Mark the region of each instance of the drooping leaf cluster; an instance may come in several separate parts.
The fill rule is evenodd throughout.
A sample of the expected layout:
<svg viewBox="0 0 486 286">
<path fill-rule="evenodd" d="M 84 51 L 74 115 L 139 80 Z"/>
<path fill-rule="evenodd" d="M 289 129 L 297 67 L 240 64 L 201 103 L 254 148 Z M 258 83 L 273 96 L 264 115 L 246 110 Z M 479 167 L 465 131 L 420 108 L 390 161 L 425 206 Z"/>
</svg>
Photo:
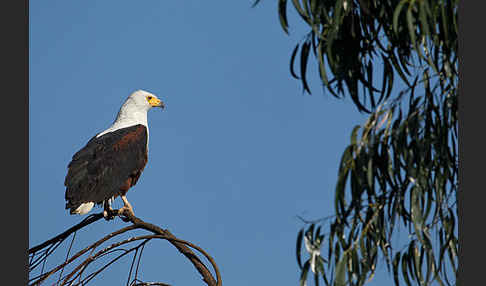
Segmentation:
<svg viewBox="0 0 486 286">
<path fill-rule="evenodd" d="M 434 73 L 450 79 L 457 76 L 457 57 L 456 53 L 458 44 L 457 8 L 458 0 L 353 0 L 278 0 L 278 12 L 281 25 L 285 32 L 289 33 L 287 10 L 288 2 L 292 2 L 294 8 L 310 29 L 304 40 L 296 45 L 291 55 L 290 68 L 293 77 L 301 80 L 304 91 L 311 93 L 306 74 L 311 51 L 317 61 L 320 78 L 323 84 L 330 93 L 337 97 L 349 95 L 360 111 L 369 112 L 391 95 L 396 75 L 411 88 L 413 84 L 410 79 L 413 75 L 413 70 L 424 64 L 433 69 Z M 376 84 L 376 70 L 382 70 L 380 84 Z M 418 63 L 414 63 L 413 59 L 418 59 Z"/>
<path fill-rule="evenodd" d="M 396 285 L 455 285 L 458 265 L 457 188 L 458 161 L 457 136 L 458 31 L 457 22 L 458 0 L 278 0 L 278 13 L 282 29 L 289 34 L 287 8 L 291 6 L 309 27 L 309 31 L 301 42 L 297 43 L 290 57 L 290 74 L 301 82 L 304 92 L 311 93 L 307 76 L 308 64 L 314 57 L 319 73 L 320 81 L 327 91 L 339 98 L 350 97 L 359 111 L 370 113 L 364 125 L 353 128 L 350 142 L 342 156 L 335 189 L 335 214 L 331 220 L 308 223 L 299 233 L 297 239 L 297 259 L 301 272 L 301 286 L 308 281 L 308 273 L 313 273 L 316 286 L 321 280 L 327 285 L 362 285 L 371 280 L 378 269 L 386 266 Z M 302 249 L 304 245 L 309 255 L 308 261 L 302 263 Z M 397 235 L 397 229 L 406 230 L 406 235 Z"/>
<path fill-rule="evenodd" d="M 351 144 L 346 148 L 342 157 L 335 193 L 336 218 L 330 223 L 327 244 L 327 269 L 335 275 L 334 285 L 362 285 L 373 276 L 382 256 L 393 274 L 396 285 L 402 280 L 409 286 L 414 282 L 418 285 L 453 285 L 458 265 L 457 208 L 456 200 L 457 182 L 457 97 L 447 97 L 442 101 L 438 101 L 429 88 L 424 95 L 411 97 L 407 107 L 411 111 L 404 115 L 400 107 L 396 106 L 374 112 L 363 126 L 356 126 L 352 133 Z M 401 241 L 393 237 L 399 225 L 408 230 L 408 238 Z M 320 274 L 327 286 L 329 279 L 322 265 Z M 318 234 L 310 243 L 323 242 Z M 299 235 L 296 248 L 301 249 L 302 239 Z M 306 231 L 311 233 L 316 224 L 310 224 Z"/>
</svg>

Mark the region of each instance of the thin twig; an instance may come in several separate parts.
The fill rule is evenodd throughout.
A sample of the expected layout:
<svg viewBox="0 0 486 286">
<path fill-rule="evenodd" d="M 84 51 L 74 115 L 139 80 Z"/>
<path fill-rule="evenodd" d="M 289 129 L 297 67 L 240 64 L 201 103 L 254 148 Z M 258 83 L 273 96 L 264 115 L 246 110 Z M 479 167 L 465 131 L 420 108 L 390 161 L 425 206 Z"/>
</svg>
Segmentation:
<svg viewBox="0 0 486 286">
<path fill-rule="evenodd" d="M 73 256 L 67 261 L 60 265 L 56 267 L 47 273 L 45 274 L 32 284 L 33 285 L 39 285 L 46 279 L 51 275 L 67 265 L 82 255 L 86 252 L 93 248 L 95 248 L 107 240 L 115 236 L 125 232 L 136 228 L 136 226 L 132 225 L 123 228 L 108 235 L 107 235 L 93 244 L 82 250 L 77 253 Z"/>
<path fill-rule="evenodd" d="M 138 276 L 138 271 L 141 259 L 141 258 L 145 245 L 143 245 L 140 252 L 138 260 L 135 274 L 134 281 L 136 281 Z"/>
<path fill-rule="evenodd" d="M 68 280 L 79 270 L 84 269 L 92 262 L 98 258 L 109 252 L 114 252 L 113 248 L 115 248 L 121 245 L 132 242 L 138 240 L 145 239 L 141 237 L 133 237 L 135 238 L 130 238 L 121 242 L 115 243 L 108 247 L 104 249 L 99 251 L 98 253 L 93 256 L 88 258 L 75 269 L 68 275 L 66 277 L 61 285 L 67 285 Z M 113 259 L 101 268 L 94 272 L 88 275 L 82 282 L 88 282 L 105 269 L 112 264 L 122 257 L 135 250 L 149 241 L 151 239 L 147 239 L 138 245 L 132 248 L 127 250 L 123 249 L 124 252 Z M 72 279 L 74 280 L 81 275 L 82 271 Z"/>
<path fill-rule="evenodd" d="M 125 285 L 129 286 L 130 282 L 130 280 L 133 269 L 134 264 L 138 254 L 139 249 L 137 248 L 133 257 L 132 262 L 130 267 L 129 276 L 128 274 L 127 284 Z"/>
<path fill-rule="evenodd" d="M 65 262 L 68 260 L 70 252 L 76 236 L 76 230 L 73 235 L 73 237 L 70 244 L 68 251 L 66 255 Z M 62 273 L 63 275 L 64 268 L 63 268 L 60 273 L 58 281 L 58 284 L 62 278 Z"/>
</svg>

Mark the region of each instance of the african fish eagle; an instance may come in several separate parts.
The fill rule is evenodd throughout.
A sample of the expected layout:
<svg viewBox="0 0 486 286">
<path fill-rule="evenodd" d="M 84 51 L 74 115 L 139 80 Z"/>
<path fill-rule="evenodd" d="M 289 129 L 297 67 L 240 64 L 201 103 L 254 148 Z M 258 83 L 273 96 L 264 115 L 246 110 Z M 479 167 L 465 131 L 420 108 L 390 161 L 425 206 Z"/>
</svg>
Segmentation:
<svg viewBox="0 0 486 286">
<path fill-rule="evenodd" d="M 68 165 L 68 171 L 64 184 L 66 188 L 65 196 L 66 202 L 66 209 L 70 209 L 70 214 L 87 214 L 95 205 L 104 205 L 104 218 L 109 219 L 113 217 L 113 211 L 110 204 L 118 195 L 122 198 L 124 205 L 120 210 L 128 209 L 133 215 L 133 210 L 126 197 L 127 191 L 136 184 L 147 162 L 149 132 L 148 128 L 147 115 L 148 110 L 154 107 L 164 108 L 164 103 L 154 95 L 146 91 L 138 90 L 131 94 L 122 105 L 114 122 L 110 127 L 93 137 L 83 148 L 73 155 L 72 160 Z"/>
</svg>

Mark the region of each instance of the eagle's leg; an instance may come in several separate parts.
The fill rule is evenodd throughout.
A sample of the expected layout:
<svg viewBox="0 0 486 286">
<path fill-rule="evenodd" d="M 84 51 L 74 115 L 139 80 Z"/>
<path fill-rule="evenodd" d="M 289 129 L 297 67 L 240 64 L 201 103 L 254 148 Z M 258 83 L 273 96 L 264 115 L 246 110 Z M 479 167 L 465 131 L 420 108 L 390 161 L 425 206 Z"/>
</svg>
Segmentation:
<svg viewBox="0 0 486 286">
<path fill-rule="evenodd" d="M 121 195 L 121 197 L 124 203 L 124 205 L 123 207 L 119 209 L 119 214 L 123 214 L 124 211 L 128 211 L 133 217 L 134 215 L 133 209 L 131 205 L 128 201 L 125 195 Z M 126 221 L 128 221 L 128 217 L 127 220 L 123 220 Z"/>
<path fill-rule="evenodd" d="M 117 214 L 116 213 L 112 208 L 111 205 L 111 201 L 110 199 L 103 201 L 104 208 L 103 215 L 105 219 L 106 220 L 110 220 L 115 218 L 113 217 Z"/>
</svg>

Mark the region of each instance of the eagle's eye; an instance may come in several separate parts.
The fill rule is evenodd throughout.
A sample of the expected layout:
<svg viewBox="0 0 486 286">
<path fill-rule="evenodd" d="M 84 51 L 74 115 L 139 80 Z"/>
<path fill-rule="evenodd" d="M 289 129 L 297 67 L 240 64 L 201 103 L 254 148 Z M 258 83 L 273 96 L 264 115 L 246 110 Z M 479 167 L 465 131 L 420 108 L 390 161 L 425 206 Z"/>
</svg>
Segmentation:
<svg viewBox="0 0 486 286">
<path fill-rule="evenodd" d="M 152 100 L 152 96 L 148 96 L 147 98 L 149 101 Z"/>
</svg>

